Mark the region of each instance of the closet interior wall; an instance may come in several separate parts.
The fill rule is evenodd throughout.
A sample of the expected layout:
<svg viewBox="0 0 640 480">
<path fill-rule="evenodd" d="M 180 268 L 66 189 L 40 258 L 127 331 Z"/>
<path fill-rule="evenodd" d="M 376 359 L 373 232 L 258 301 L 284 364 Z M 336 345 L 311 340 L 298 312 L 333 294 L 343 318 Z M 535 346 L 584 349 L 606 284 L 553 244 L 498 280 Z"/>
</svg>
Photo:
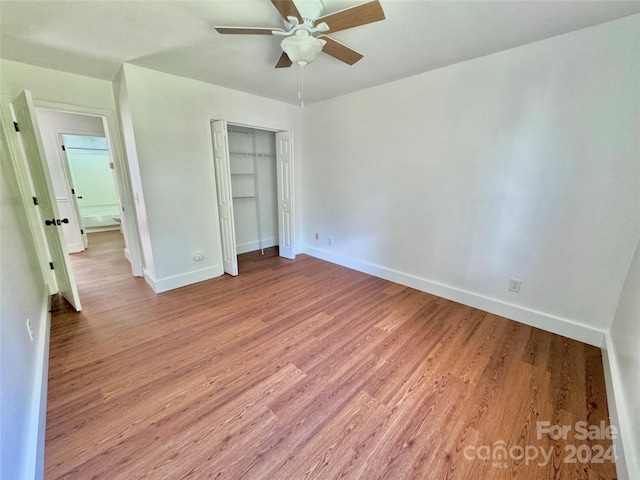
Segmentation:
<svg viewBox="0 0 640 480">
<path fill-rule="evenodd" d="M 277 188 L 276 165 L 276 150 L 275 133 L 251 128 L 229 125 L 228 130 L 230 165 L 237 253 L 239 254 L 262 249 L 278 245 Z"/>
</svg>

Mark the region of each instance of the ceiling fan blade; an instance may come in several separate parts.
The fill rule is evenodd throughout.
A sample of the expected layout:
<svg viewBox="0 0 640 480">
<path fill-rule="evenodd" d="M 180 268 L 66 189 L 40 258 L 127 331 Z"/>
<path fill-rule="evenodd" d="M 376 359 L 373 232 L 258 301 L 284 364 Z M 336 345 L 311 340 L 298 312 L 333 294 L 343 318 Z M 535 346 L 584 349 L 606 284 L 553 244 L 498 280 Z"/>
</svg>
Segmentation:
<svg viewBox="0 0 640 480">
<path fill-rule="evenodd" d="M 219 27 L 215 27 L 215 30 L 222 34 L 241 34 L 264 35 L 272 35 L 276 32 L 280 32 L 284 33 L 284 30 L 279 28 L 273 28 L 251 27 L 233 27 L 221 26 Z"/>
<path fill-rule="evenodd" d="M 316 26 L 324 21 L 329 27 L 329 32 L 332 33 L 362 25 L 363 25 L 386 19 L 379 0 L 369 2 L 318 18 L 315 22 Z"/>
<path fill-rule="evenodd" d="M 292 65 L 292 61 L 289 59 L 288 55 L 284 52 L 283 52 L 274 68 L 284 68 L 289 67 Z"/>
<path fill-rule="evenodd" d="M 337 59 L 350 65 L 354 64 L 364 57 L 363 55 L 341 43 L 327 36 L 319 36 L 318 38 L 327 41 L 322 50 L 323 52 Z"/>
<path fill-rule="evenodd" d="M 296 17 L 301 25 L 304 21 L 296 6 L 292 0 L 271 0 L 273 4 L 285 21 L 289 22 L 288 17 Z"/>
</svg>

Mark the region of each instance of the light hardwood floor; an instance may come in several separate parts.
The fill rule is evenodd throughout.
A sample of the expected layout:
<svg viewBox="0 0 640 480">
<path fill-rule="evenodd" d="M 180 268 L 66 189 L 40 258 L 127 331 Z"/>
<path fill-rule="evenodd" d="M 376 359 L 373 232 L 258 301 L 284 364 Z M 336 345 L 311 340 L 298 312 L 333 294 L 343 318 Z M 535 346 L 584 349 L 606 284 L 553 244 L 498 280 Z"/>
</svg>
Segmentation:
<svg viewBox="0 0 640 480">
<path fill-rule="evenodd" d="M 614 479 L 615 464 L 592 457 L 612 446 L 608 439 L 577 440 L 575 426 L 580 420 L 589 425 L 609 424 L 600 349 L 303 255 L 292 261 L 276 257 L 273 248 L 264 257 L 249 253 L 240 257 L 240 276 L 227 276 L 157 295 L 140 278 L 132 278 L 118 231 L 91 235 L 89 251 L 72 256 L 84 311 L 76 314 L 57 298 L 52 319 L 45 468 L 46 478 L 163 479 L 388 479 Z M 539 435 L 537 421 L 571 428 L 566 439 L 554 440 L 546 433 Z M 507 448 L 507 458 L 483 459 L 501 453 L 500 446 Z M 579 453 L 570 464 L 572 447 Z M 545 463 L 541 449 L 551 458 Z"/>
</svg>

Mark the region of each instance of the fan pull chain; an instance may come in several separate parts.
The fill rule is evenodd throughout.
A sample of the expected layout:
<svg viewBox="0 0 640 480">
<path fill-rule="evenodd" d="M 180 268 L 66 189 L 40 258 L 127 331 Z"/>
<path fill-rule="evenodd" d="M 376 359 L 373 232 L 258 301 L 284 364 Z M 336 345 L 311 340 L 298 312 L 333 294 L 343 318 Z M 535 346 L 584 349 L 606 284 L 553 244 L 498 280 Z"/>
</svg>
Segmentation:
<svg viewBox="0 0 640 480">
<path fill-rule="evenodd" d="M 299 87 L 298 98 L 300 101 L 300 105 L 301 109 L 304 109 L 304 83 L 303 79 L 304 77 L 303 72 L 304 68 L 304 64 L 300 64 L 300 76 Z"/>
</svg>

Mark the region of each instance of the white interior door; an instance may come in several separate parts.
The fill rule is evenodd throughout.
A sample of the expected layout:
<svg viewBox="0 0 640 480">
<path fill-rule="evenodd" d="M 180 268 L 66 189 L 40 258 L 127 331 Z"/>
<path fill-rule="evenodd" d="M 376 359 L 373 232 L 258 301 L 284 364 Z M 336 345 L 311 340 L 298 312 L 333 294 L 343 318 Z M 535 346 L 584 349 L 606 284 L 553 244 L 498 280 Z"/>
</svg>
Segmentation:
<svg viewBox="0 0 640 480">
<path fill-rule="evenodd" d="M 227 131 L 227 122 L 222 120 L 212 122 L 212 132 L 214 152 L 214 158 L 219 215 L 223 260 L 223 266 L 224 272 L 234 276 L 238 275 L 238 268 L 236 246 L 232 193 L 229 155 Z"/>
<path fill-rule="evenodd" d="M 277 132 L 276 137 L 277 188 L 278 192 L 278 216 L 279 238 L 279 255 L 286 258 L 295 259 L 294 247 L 295 247 L 294 213 L 293 176 L 293 144 L 291 132 Z"/>
<path fill-rule="evenodd" d="M 73 221 L 70 217 L 69 229 L 73 228 L 72 233 L 68 234 L 65 231 L 65 236 L 67 239 L 67 246 L 70 253 L 74 253 L 69 243 L 69 237 L 80 242 L 82 248 L 78 251 L 84 251 L 88 246 L 88 239 L 79 210 L 78 201 L 78 194 L 74 184 L 73 177 L 70 170 L 69 160 L 67 154 L 62 133 L 58 133 L 58 139 L 59 151 L 61 152 L 63 172 L 67 181 L 68 188 L 67 189 L 68 199 L 71 210 L 70 215 L 73 215 Z M 79 239 L 76 237 L 72 237 L 72 235 L 79 235 Z M 60 205 L 58 197 L 58 205 Z"/>
<path fill-rule="evenodd" d="M 60 217 L 55 198 L 42 142 L 37 122 L 32 98 L 29 91 L 25 89 L 11 104 L 18 127 L 22 153 L 28 166 L 38 203 L 41 221 L 48 223 L 42 225 L 54 270 L 59 291 L 78 312 L 82 309 L 72 270 L 70 265 L 62 229 L 64 217 Z"/>
</svg>

